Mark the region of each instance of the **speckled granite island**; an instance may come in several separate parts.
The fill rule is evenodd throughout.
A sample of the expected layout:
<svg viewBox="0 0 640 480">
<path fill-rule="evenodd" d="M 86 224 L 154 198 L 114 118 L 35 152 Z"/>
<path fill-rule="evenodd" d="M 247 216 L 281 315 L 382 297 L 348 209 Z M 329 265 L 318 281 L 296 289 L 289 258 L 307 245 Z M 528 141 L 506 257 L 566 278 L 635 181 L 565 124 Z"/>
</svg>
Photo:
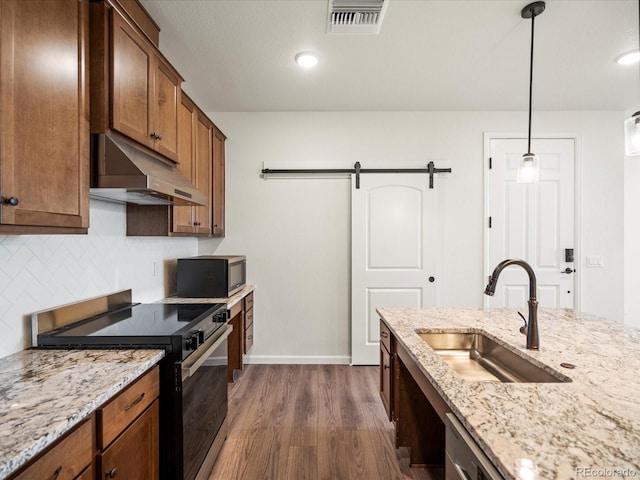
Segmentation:
<svg viewBox="0 0 640 480">
<path fill-rule="evenodd" d="M 415 309 L 379 308 L 378 313 L 400 345 L 404 347 L 420 370 L 505 478 L 522 478 L 516 465 L 520 458 L 534 461 L 536 470 L 530 479 L 629 478 L 640 478 L 640 331 L 625 328 L 620 324 L 587 315 L 576 315 L 571 311 L 541 309 L 539 313 L 540 351 L 525 350 L 525 337 L 517 331 L 522 323 L 514 310 L 445 308 L 441 309 Z M 443 331 L 482 332 L 498 342 L 515 348 L 518 354 L 547 369 L 552 369 L 571 378 L 571 383 L 516 383 L 478 382 L 463 380 L 416 332 L 439 332 Z M 574 364 L 576 368 L 571 370 L 560 367 L 563 362 Z"/>
<path fill-rule="evenodd" d="M 4 479 L 46 448 L 84 419 L 100 406 L 159 362 L 164 355 L 164 350 L 26 350 L 0 359 L 0 479 Z"/>
</svg>

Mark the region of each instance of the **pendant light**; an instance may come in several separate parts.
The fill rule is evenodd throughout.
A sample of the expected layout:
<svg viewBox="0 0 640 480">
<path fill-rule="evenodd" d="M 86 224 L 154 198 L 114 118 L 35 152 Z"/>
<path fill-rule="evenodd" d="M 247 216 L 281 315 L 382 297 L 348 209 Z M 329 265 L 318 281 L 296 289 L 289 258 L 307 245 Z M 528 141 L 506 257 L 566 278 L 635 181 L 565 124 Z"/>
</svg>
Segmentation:
<svg viewBox="0 0 640 480">
<path fill-rule="evenodd" d="M 531 18 L 531 38 L 530 61 L 529 94 L 528 133 L 528 140 L 527 153 L 523 154 L 522 161 L 517 172 L 517 182 L 526 183 L 537 182 L 539 177 L 539 159 L 535 154 L 531 153 L 531 131 L 532 109 L 532 92 L 533 70 L 534 34 L 535 24 L 535 17 L 541 14 L 545 9 L 545 1 L 536 1 L 524 7 L 521 12 L 521 16 L 526 19 Z"/>
<path fill-rule="evenodd" d="M 629 156 L 636 156 L 640 155 L 640 111 L 637 111 L 629 118 L 624 122 L 625 136 L 625 153 Z M 638 5 L 639 20 L 638 24 L 639 30 L 639 45 L 640 43 L 640 0 L 639 0 Z"/>
</svg>

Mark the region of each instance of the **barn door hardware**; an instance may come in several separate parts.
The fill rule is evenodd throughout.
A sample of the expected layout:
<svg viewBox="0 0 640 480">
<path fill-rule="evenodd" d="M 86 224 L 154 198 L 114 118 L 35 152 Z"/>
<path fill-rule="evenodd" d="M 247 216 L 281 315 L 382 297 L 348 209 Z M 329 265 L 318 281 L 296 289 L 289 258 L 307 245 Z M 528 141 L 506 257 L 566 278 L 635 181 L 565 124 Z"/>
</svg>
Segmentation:
<svg viewBox="0 0 640 480">
<path fill-rule="evenodd" d="M 265 168 L 260 172 L 264 175 L 277 174 L 312 174 L 316 173 L 335 174 L 356 174 L 356 189 L 360 188 L 360 174 L 391 173 L 408 173 L 413 174 L 417 173 L 424 174 L 429 174 L 429 188 L 433 189 L 434 174 L 441 173 L 451 173 L 452 168 L 435 168 L 434 162 L 430 161 L 425 169 L 405 169 L 399 168 L 393 169 L 361 168 L 360 162 L 356 162 L 353 169 L 273 169 Z"/>
</svg>

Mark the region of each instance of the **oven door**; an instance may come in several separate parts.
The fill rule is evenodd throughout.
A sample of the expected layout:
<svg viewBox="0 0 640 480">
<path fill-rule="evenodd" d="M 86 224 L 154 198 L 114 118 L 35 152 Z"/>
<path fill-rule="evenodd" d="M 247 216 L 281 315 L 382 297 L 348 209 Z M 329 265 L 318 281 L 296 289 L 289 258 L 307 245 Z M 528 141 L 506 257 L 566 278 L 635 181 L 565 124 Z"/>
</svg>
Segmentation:
<svg viewBox="0 0 640 480">
<path fill-rule="evenodd" d="M 227 412 L 227 338 L 234 328 L 227 324 L 221 328 L 201 345 L 197 350 L 183 361 L 180 367 L 182 382 L 182 423 L 181 427 L 183 442 L 183 480 L 193 480 L 199 478 L 207 478 L 213 463 L 226 436 L 226 428 L 222 428 L 225 423 Z"/>
</svg>

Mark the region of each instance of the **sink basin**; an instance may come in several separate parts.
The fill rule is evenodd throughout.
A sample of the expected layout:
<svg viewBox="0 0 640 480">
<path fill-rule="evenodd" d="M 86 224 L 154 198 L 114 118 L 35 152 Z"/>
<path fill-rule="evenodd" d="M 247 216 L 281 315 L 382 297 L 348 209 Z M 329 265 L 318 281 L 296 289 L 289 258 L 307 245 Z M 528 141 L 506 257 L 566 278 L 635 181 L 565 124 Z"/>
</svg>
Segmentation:
<svg viewBox="0 0 640 480">
<path fill-rule="evenodd" d="M 520 356 L 481 333 L 417 333 L 454 371 L 467 380 L 482 381 L 529 383 L 548 383 L 571 382 L 570 378 L 558 372 L 551 373 L 541 368 Z"/>
</svg>

